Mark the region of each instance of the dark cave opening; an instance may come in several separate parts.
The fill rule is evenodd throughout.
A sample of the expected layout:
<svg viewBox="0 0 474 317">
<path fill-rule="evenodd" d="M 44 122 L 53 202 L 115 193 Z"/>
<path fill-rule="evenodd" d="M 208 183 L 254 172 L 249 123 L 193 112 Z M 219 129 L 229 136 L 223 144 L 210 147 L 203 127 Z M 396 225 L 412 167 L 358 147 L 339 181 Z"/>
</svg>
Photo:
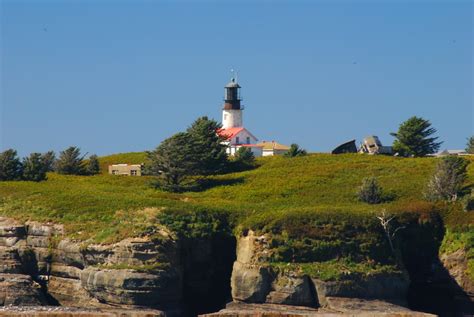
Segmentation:
<svg viewBox="0 0 474 317">
<path fill-rule="evenodd" d="M 465 316 L 465 314 L 474 314 L 474 307 L 468 296 L 444 267 L 439 258 L 439 250 L 445 233 L 445 229 L 441 217 L 437 216 L 434 221 L 422 223 L 418 223 L 409 227 L 401 233 L 400 244 L 400 248 L 403 264 L 408 272 L 410 279 L 410 284 L 407 297 L 409 309 L 435 314 L 443 317 Z"/>
<path fill-rule="evenodd" d="M 185 242 L 182 251 L 184 262 L 183 291 L 184 311 L 185 316 L 196 316 L 199 314 L 215 312 L 225 307 L 226 304 L 232 300 L 231 293 L 231 285 L 230 281 L 232 272 L 233 263 L 236 258 L 236 241 L 235 237 L 227 235 L 217 235 L 207 239 L 190 239 Z"/>
</svg>

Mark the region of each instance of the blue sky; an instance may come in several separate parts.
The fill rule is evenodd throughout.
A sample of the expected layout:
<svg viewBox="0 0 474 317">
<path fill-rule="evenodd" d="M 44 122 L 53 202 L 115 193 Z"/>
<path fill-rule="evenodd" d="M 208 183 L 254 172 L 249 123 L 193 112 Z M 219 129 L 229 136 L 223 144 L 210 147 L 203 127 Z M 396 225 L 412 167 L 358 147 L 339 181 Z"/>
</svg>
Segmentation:
<svg viewBox="0 0 474 317">
<path fill-rule="evenodd" d="M 471 1 L 108 1 L 13 1 L 1 0 L 1 106 L 0 149 L 16 148 L 22 156 L 34 151 L 61 150 L 70 145 L 77 145 L 85 152 L 104 154 L 152 149 L 171 134 L 185 129 L 198 116 L 207 115 L 220 121 L 224 85 L 229 81 L 231 68 L 237 69 L 244 99 L 244 125 L 261 140 L 275 140 L 285 144 L 295 142 L 311 151 L 329 151 L 340 143 L 355 137 L 359 143 L 365 135 L 377 134 L 385 145 L 393 141 L 388 133 L 396 131 L 401 122 L 414 114 L 429 119 L 437 129 L 444 148 L 464 148 L 468 136 L 473 134 L 473 6 Z"/>
</svg>

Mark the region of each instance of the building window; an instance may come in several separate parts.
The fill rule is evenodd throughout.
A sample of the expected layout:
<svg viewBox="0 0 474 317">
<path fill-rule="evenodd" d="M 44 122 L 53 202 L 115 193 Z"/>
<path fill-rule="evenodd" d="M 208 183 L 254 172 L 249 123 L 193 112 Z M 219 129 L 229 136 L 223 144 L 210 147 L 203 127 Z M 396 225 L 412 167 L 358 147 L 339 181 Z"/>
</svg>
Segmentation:
<svg viewBox="0 0 474 317">
<path fill-rule="evenodd" d="M 137 176 L 137 170 L 131 170 L 130 173 L 131 176 Z"/>
<path fill-rule="evenodd" d="M 240 144 L 240 141 L 238 135 L 236 138 L 236 144 Z"/>
<path fill-rule="evenodd" d="M 247 137 L 246 140 L 247 144 L 250 144 L 250 137 Z"/>
</svg>

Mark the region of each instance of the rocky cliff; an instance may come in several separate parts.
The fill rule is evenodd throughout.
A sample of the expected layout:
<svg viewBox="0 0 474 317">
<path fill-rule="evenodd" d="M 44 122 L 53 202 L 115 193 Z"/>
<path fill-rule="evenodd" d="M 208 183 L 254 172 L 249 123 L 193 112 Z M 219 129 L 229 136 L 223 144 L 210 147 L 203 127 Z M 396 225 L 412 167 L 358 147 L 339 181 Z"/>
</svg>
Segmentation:
<svg viewBox="0 0 474 317">
<path fill-rule="evenodd" d="M 106 308 L 116 306 L 125 308 L 142 307 L 150 307 L 163 309 L 172 312 L 179 312 L 182 298 L 182 272 L 180 271 L 177 242 L 170 233 L 164 230 L 157 234 L 163 239 L 138 238 L 127 239 L 115 244 L 105 246 L 99 245 L 82 245 L 62 238 L 63 227 L 57 225 L 28 222 L 24 224 L 3 218 L 0 223 L 0 305 L 36 305 L 57 304 L 67 306 L 76 306 Z"/>
<path fill-rule="evenodd" d="M 62 226 L 33 222 L 21 223 L 10 219 L 0 218 L 0 306 L 27 306 L 58 305 L 66 307 L 85 307 L 105 316 L 116 316 L 118 308 L 130 312 L 122 316 L 175 316 L 218 311 L 227 301 L 232 303 L 214 316 L 306 316 L 310 315 L 333 316 L 350 313 L 362 316 L 389 314 L 385 316 L 407 316 L 416 314 L 405 306 L 410 282 L 407 274 L 398 272 L 370 274 L 362 278 L 348 271 L 343 279 L 326 279 L 303 272 L 289 263 L 283 266 L 270 265 L 274 251 L 268 235 L 247 230 L 235 240 L 227 237 L 187 238 L 180 237 L 163 226 L 157 226 L 155 230 L 142 237 L 130 238 L 111 245 L 85 244 L 72 241 L 64 237 Z M 473 288 L 465 274 L 465 254 L 451 254 L 441 259 L 448 271 L 471 296 Z M 89 311 L 59 310 L 53 313 L 36 308 L 28 315 L 47 316 L 59 316 L 92 313 Z M 14 310 L 4 311 L 0 309 L 0 315 L 13 315 Z"/>
<path fill-rule="evenodd" d="M 270 307 L 274 304 L 320 308 L 319 312 L 339 312 L 350 311 L 349 306 L 354 305 L 355 300 L 359 300 L 358 310 L 362 312 L 368 311 L 381 313 L 388 310 L 395 312 L 411 312 L 407 308 L 398 305 L 405 305 L 409 281 L 406 275 L 399 273 L 369 276 L 363 279 L 351 279 L 331 281 L 312 277 L 297 270 L 274 267 L 267 262 L 272 252 L 268 235 L 256 235 L 253 231 L 249 230 L 237 240 L 237 258 L 234 263 L 231 281 L 233 301 L 251 304 L 266 304 L 270 306 L 255 306 L 259 307 Z M 236 306 L 230 306 L 222 312 L 223 315 L 229 314 L 236 309 Z M 247 310 L 252 306 L 245 306 Z M 306 315 L 308 310 L 303 310 Z M 365 305 L 359 305 L 362 301 Z"/>
</svg>

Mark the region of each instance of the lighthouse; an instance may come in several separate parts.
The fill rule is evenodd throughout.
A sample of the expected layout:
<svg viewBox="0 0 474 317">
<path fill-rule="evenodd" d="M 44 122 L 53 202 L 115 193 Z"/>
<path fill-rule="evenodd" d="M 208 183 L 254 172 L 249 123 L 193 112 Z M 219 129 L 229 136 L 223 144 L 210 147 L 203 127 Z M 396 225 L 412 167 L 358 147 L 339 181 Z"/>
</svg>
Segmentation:
<svg viewBox="0 0 474 317">
<path fill-rule="evenodd" d="M 241 105 L 240 89 L 240 85 L 236 81 L 234 76 L 229 83 L 225 86 L 224 101 L 223 109 L 222 114 L 222 125 L 223 129 L 228 129 L 232 128 L 243 127 L 243 118 L 242 114 L 243 108 Z"/>
<path fill-rule="evenodd" d="M 222 111 L 222 128 L 218 132 L 219 136 L 221 136 L 223 140 L 223 144 L 227 145 L 227 153 L 234 156 L 238 149 L 242 147 L 249 147 L 255 156 L 262 156 L 262 146 L 255 145 L 258 139 L 243 126 L 243 119 L 242 112 L 244 108 L 241 104 L 240 87 L 233 75 L 230 82 L 225 86 L 224 99 L 224 103 Z"/>
</svg>

